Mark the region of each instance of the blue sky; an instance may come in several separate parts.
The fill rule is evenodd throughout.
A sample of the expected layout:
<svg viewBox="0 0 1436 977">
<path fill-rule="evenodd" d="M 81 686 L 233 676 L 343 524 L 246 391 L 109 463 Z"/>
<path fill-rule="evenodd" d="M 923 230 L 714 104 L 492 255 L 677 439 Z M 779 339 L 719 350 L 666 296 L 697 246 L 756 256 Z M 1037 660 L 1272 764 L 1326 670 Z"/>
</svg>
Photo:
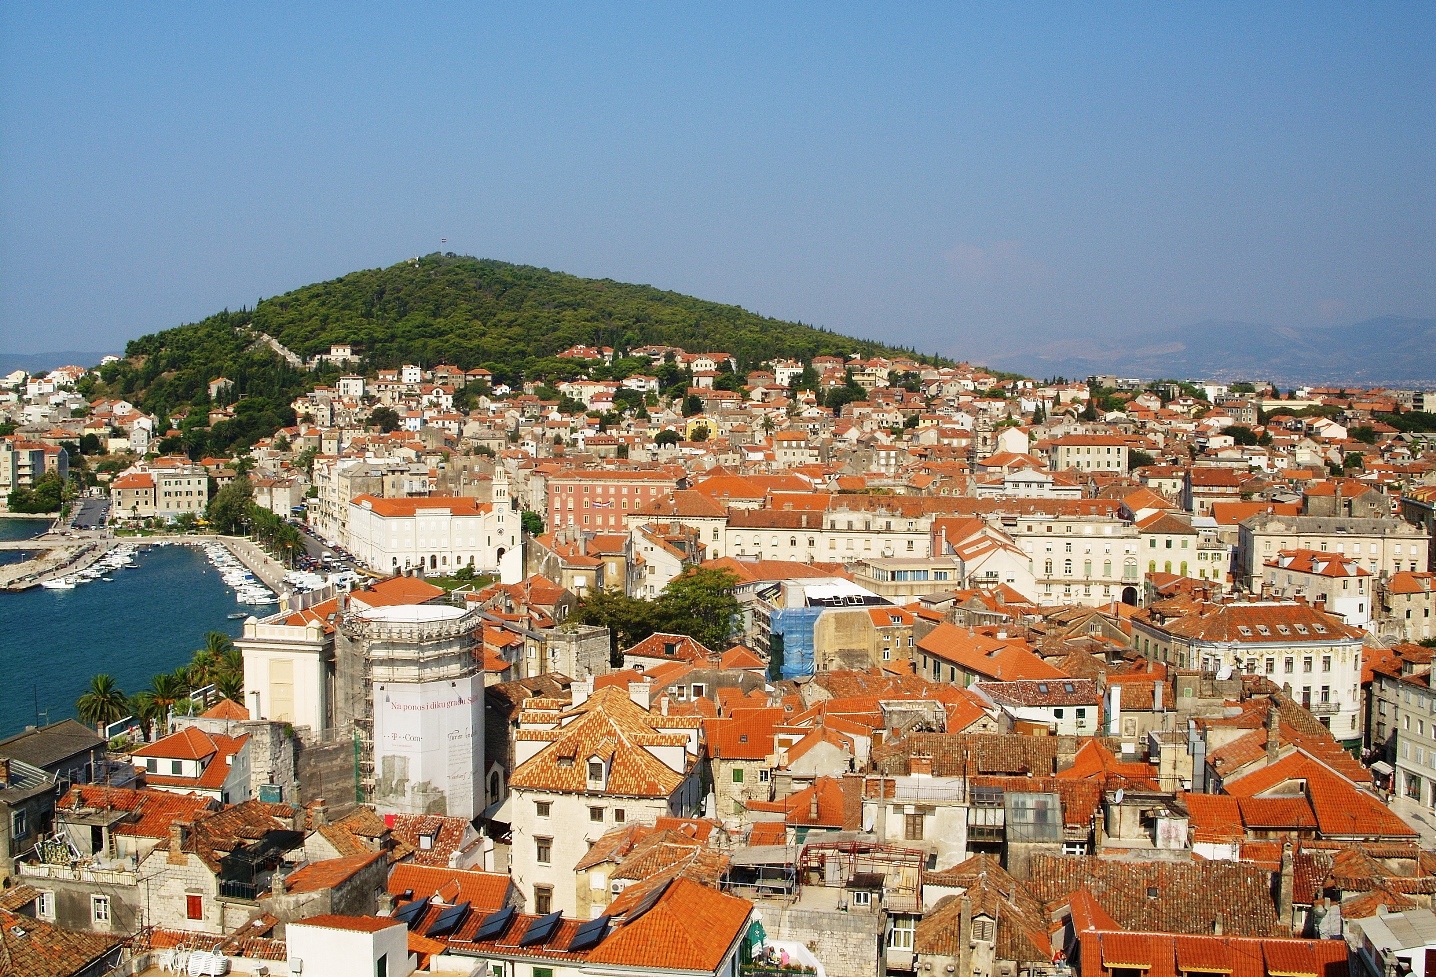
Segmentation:
<svg viewBox="0 0 1436 977">
<path fill-rule="evenodd" d="M 189 5 L 0 4 L 0 352 L 120 349 L 125 339 L 351 271 L 441 249 L 656 285 L 948 355 L 995 359 L 1015 347 L 1163 334 L 1209 318 L 1302 327 L 1436 311 L 1436 4 L 875 5 L 871 4 Z"/>
</svg>

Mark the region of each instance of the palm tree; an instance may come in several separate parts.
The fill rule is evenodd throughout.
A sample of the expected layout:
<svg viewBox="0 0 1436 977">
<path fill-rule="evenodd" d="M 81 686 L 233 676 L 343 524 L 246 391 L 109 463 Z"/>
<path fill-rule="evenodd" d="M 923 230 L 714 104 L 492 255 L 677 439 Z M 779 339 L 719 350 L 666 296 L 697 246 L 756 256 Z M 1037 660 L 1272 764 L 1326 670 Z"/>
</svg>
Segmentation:
<svg viewBox="0 0 1436 977">
<path fill-rule="evenodd" d="M 217 658 L 222 657 L 234 648 L 230 636 L 220 631 L 211 631 L 205 634 L 205 651 Z"/>
<path fill-rule="evenodd" d="M 145 690 L 134 695 L 130 700 L 130 708 L 139 723 L 143 739 L 147 742 L 150 740 L 154 721 L 157 715 L 158 709 L 152 692 Z"/>
<path fill-rule="evenodd" d="M 174 674 L 162 673 L 152 677 L 149 693 L 153 699 L 155 711 L 154 718 L 160 721 L 164 729 L 168 730 L 168 720 L 172 709 L 186 691 L 182 680 Z"/>
<path fill-rule="evenodd" d="M 216 688 L 222 696 L 236 702 L 240 702 L 244 692 L 244 682 L 242 673 L 225 672 L 216 679 Z"/>
<path fill-rule="evenodd" d="M 109 674 L 103 673 L 94 676 L 89 684 L 88 691 L 79 697 L 76 704 L 77 711 L 82 721 L 95 725 L 102 735 L 104 726 L 123 718 L 129 713 L 128 699 Z"/>
</svg>

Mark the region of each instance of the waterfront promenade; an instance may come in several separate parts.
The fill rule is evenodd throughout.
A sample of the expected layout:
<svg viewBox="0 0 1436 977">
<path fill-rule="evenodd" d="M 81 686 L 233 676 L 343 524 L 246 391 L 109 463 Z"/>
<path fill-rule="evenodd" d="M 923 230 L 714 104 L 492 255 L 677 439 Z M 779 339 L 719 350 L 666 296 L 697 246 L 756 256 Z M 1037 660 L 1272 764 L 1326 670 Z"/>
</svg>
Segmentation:
<svg viewBox="0 0 1436 977">
<path fill-rule="evenodd" d="M 143 546 L 159 544 L 200 546 L 214 541 L 224 546 L 260 580 L 278 595 L 283 593 L 286 568 L 251 541 L 242 537 L 207 535 L 191 535 L 132 537 L 111 537 L 102 533 L 78 534 L 73 539 L 48 533 L 35 539 L 0 543 L 7 550 L 36 552 L 36 557 L 13 564 L 0 565 L 0 591 L 16 591 L 38 586 L 42 581 L 79 572 L 87 568 L 116 545 L 126 542 Z"/>
</svg>

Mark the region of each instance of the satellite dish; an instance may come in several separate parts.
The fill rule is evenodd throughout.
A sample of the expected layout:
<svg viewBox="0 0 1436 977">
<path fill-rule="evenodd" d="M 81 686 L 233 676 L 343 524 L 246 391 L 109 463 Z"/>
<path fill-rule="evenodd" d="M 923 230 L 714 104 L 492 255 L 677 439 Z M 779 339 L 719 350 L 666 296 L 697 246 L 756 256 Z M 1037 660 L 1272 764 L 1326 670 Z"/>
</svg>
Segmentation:
<svg viewBox="0 0 1436 977">
<path fill-rule="evenodd" d="M 1125 796 L 1125 792 L 1123 788 L 1119 788 L 1114 795 L 1114 802 L 1119 805 L 1123 802 Z"/>
<path fill-rule="evenodd" d="M 1225 681 L 1231 678 L 1233 670 L 1231 664 L 1224 664 L 1218 671 L 1216 677 L 1218 681 Z"/>
</svg>

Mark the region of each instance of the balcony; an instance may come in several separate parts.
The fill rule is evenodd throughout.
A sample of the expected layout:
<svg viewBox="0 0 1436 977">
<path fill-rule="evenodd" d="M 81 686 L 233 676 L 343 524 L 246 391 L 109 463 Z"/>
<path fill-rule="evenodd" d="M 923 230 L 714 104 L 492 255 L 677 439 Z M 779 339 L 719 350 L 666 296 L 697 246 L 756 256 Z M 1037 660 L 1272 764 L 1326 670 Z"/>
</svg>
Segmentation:
<svg viewBox="0 0 1436 977">
<path fill-rule="evenodd" d="M 1327 701 L 1325 702 L 1313 702 L 1306 706 L 1314 715 L 1330 715 L 1340 712 L 1340 706 L 1339 702 Z"/>
</svg>

